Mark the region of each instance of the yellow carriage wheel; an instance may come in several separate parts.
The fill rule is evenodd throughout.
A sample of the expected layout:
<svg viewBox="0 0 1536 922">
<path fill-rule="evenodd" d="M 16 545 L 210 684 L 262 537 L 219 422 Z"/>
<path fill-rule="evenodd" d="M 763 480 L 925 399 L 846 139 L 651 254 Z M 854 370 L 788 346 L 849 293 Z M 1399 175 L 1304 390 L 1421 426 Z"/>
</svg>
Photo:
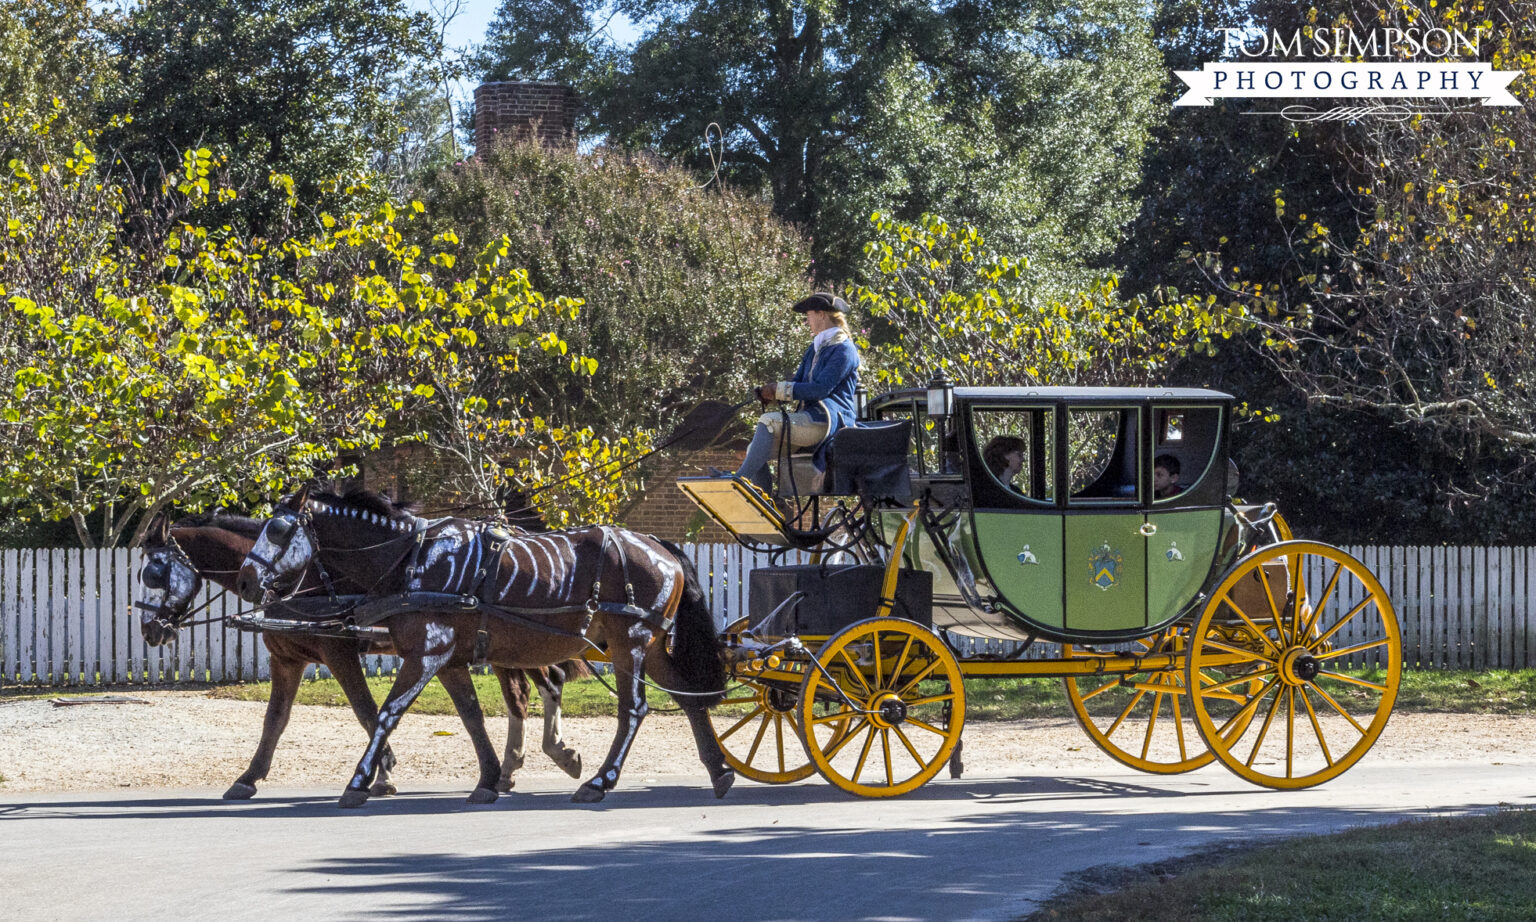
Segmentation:
<svg viewBox="0 0 1536 922">
<path fill-rule="evenodd" d="M 1102 751 L 1121 763 L 1148 773 L 1175 774 L 1202 768 L 1214 759 L 1193 721 L 1190 698 L 1186 691 L 1187 671 L 1182 662 L 1173 669 L 1120 675 L 1072 676 L 1063 678 L 1066 693 L 1075 718 L 1090 738 Z M 1190 625 L 1182 624 L 1136 641 L 1133 649 L 1117 655 L 1187 654 Z M 1064 658 L 1079 659 L 1105 655 L 1067 644 L 1063 646 Z M 1225 677 L 1201 673 L 1201 685 L 1214 685 Z M 1247 720 L 1239 720 L 1227 733 L 1241 732 Z"/>
<path fill-rule="evenodd" d="M 1221 677 L 1213 683 L 1202 678 L 1191 704 L 1201 735 L 1218 760 L 1240 776 L 1260 785 L 1284 789 L 1304 788 L 1333 779 L 1362 758 L 1384 730 L 1399 689 L 1402 665 L 1401 639 L 1395 611 L 1379 581 L 1362 563 L 1337 548 L 1311 541 L 1290 541 L 1263 548 L 1239 562 L 1215 589 L 1196 624 L 1185 676 Z"/>
<path fill-rule="evenodd" d="M 798 690 L 739 678 L 727 688 L 726 697 L 711 713 L 712 727 L 728 764 L 744 777 L 763 783 L 780 784 L 802 780 L 814 773 L 815 768 L 807 758 L 801 741 L 797 708 Z"/>
<path fill-rule="evenodd" d="M 1183 669 L 1119 675 L 1069 676 L 1063 679 L 1067 698 L 1077 721 L 1091 739 L 1102 751 L 1121 763 L 1142 771 L 1161 774 L 1188 772 L 1208 764 L 1214 759 L 1193 725 L 1185 726 L 1191 716 Z M 1131 655 L 1182 652 L 1186 646 L 1188 626 L 1177 626 L 1137 641 Z M 1069 644 L 1062 646 L 1065 659 L 1091 658 L 1098 655 Z"/>
<path fill-rule="evenodd" d="M 917 623 L 895 618 L 875 618 L 853 624 L 830 638 L 815 655 L 821 668 L 811 667 L 803 680 L 798 708 L 804 747 L 820 775 L 849 793 L 867 797 L 890 797 L 912 792 L 931 779 L 949 760 L 961 736 L 966 708 L 959 664 L 937 635 Z"/>
</svg>

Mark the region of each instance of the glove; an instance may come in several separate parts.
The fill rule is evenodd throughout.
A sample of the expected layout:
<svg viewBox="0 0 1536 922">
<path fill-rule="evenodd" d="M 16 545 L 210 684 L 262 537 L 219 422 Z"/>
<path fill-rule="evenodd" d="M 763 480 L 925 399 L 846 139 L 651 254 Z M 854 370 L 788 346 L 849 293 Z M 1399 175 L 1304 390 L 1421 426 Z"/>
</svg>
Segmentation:
<svg viewBox="0 0 1536 922">
<path fill-rule="evenodd" d="M 770 403 L 776 402 L 777 382 L 769 382 L 761 385 L 755 389 L 755 393 L 760 402 L 766 405 Z"/>
</svg>

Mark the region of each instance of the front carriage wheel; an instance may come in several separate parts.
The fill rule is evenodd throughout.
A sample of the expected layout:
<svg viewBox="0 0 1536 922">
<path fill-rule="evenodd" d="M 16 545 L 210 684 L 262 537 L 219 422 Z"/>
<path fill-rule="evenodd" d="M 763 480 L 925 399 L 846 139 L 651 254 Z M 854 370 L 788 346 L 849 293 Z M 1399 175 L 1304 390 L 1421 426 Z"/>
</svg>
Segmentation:
<svg viewBox="0 0 1536 922">
<path fill-rule="evenodd" d="M 915 622 L 893 618 L 876 618 L 852 624 L 830 638 L 818 652 L 802 683 L 798 709 L 804 748 L 821 776 L 851 794 L 868 797 L 893 797 L 918 789 L 947 764 L 960 738 L 966 709 L 959 663 L 936 634 Z"/>
<path fill-rule="evenodd" d="M 1257 784 L 1280 789 L 1306 788 L 1334 778 L 1362 758 L 1384 730 L 1400 685 L 1402 661 L 1399 627 L 1391 601 L 1378 580 L 1362 563 L 1337 548 L 1311 541 L 1290 541 L 1263 548 L 1238 562 L 1215 589 L 1195 627 L 1186 670 L 1186 685 L 1198 688 L 1191 704 L 1198 728 L 1215 757 L 1235 773 Z"/>
<path fill-rule="evenodd" d="M 712 728 L 728 765 L 745 777 L 762 783 L 781 784 L 802 780 L 814 773 L 815 767 L 807 758 L 800 740 L 799 719 L 797 710 L 798 690 L 737 677 L 728 688 L 724 700 L 711 711 Z"/>
</svg>

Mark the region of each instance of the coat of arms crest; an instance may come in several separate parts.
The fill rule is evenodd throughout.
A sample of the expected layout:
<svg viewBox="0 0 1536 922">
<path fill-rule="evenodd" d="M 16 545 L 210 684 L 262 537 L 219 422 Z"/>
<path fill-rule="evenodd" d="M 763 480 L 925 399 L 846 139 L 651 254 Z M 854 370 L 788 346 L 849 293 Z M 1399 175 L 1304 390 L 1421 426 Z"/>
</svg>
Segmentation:
<svg viewBox="0 0 1536 922">
<path fill-rule="evenodd" d="M 1123 556 L 1109 546 L 1106 542 L 1090 556 L 1090 582 L 1101 590 L 1107 591 L 1118 584 L 1123 564 Z"/>
</svg>

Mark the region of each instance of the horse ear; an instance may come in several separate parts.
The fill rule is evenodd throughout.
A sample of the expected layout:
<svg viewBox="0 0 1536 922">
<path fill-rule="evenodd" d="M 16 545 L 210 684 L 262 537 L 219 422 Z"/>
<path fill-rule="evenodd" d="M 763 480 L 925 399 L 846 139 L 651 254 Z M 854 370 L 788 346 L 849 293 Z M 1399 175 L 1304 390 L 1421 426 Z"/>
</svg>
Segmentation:
<svg viewBox="0 0 1536 922">
<path fill-rule="evenodd" d="M 156 513 L 146 534 L 152 537 L 155 542 L 161 545 L 168 544 L 170 540 L 169 523 L 168 518 L 162 510 Z"/>
<path fill-rule="evenodd" d="M 307 503 L 313 482 L 306 482 L 298 493 L 293 497 L 292 502 L 294 511 L 302 511 Z"/>
</svg>

